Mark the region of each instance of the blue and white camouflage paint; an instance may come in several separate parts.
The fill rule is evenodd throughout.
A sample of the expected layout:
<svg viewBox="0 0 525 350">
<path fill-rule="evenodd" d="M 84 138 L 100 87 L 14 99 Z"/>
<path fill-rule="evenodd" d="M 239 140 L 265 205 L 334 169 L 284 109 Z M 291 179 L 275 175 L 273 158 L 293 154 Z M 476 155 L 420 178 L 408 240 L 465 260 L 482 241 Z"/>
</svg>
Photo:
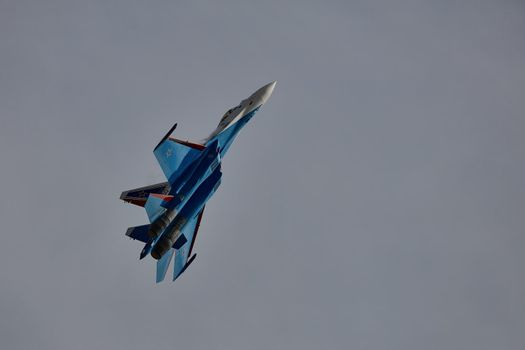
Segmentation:
<svg viewBox="0 0 525 350">
<path fill-rule="evenodd" d="M 262 87 L 235 107 L 230 109 L 223 115 L 217 128 L 205 139 L 199 143 L 193 143 L 170 137 L 177 125 L 176 123 L 154 149 L 154 153 L 168 181 L 125 191 L 119 196 L 122 200 L 145 208 L 150 224 L 127 228 L 126 236 L 145 243 L 140 255 L 140 260 L 149 255 L 157 261 L 156 283 L 164 280 L 171 261 L 173 258 L 173 281 L 177 279 L 195 259 L 196 254 L 192 254 L 196 237 L 205 206 L 220 185 L 222 175 L 221 162 L 238 133 L 270 97 L 276 85 L 275 81 Z"/>
</svg>

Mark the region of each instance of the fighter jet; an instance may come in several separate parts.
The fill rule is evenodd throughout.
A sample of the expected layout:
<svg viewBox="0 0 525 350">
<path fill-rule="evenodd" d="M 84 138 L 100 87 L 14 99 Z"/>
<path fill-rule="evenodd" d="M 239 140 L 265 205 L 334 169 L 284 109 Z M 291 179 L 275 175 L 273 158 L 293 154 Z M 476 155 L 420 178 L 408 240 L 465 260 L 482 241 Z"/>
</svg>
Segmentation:
<svg viewBox="0 0 525 350">
<path fill-rule="evenodd" d="M 201 142 L 195 143 L 178 139 L 171 136 L 178 124 L 174 125 L 155 147 L 153 152 L 164 174 L 168 181 L 126 191 L 121 194 L 120 199 L 145 208 L 150 224 L 127 228 L 126 236 L 145 243 L 140 255 L 140 260 L 149 255 L 157 261 L 156 278 L 157 283 L 164 280 L 171 261 L 173 258 L 173 282 L 177 279 L 195 259 L 196 255 L 193 251 L 195 241 L 206 203 L 219 187 L 222 175 L 221 168 L 222 160 L 238 133 L 270 97 L 276 85 L 275 81 L 262 87 L 238 105 L 230 109 L 224 114 L 215 130 Z"/>
</svg>

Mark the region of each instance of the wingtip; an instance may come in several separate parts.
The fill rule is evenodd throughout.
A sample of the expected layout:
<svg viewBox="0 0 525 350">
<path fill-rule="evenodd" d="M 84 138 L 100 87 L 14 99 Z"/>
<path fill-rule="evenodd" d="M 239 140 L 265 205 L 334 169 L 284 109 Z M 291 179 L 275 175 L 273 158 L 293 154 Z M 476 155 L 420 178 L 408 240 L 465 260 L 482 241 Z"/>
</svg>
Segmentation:
<svg viewBox="0 0 525 350">
<path fill-rule="evenodd" d="M 156 146 L 154 149 L 154 151 L 171 135 L 176 128 L 177 127 L 177 123 L 176 122 L 173 126 L 165 135 Z"/>
</svg>

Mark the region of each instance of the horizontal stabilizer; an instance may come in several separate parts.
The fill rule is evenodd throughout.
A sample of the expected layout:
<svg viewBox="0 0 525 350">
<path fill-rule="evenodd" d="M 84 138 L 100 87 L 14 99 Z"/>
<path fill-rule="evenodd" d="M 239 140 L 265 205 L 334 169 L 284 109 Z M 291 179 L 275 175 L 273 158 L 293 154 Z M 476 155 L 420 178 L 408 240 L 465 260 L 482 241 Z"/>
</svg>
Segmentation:
<svg viewBox="0 0 525 350">
<path fill-rule="evenodd" d="M 161 205 L 167 202 L 161 197 L 153 195 L 150 195 L 148 198 L 144 207 L 150 221 L 151 222 L 155 221 L 162 214 L 167 210 Z"/>
<path fill-rule="evenodd" d="M 129 203 L 144 207 L 148 198 L 149 194 L 168 194 L 171 188 L 168 182 L 164 182 L 156 184 L 133 189 L 122 192 L 120 199 Z"/>
<path fill-rule="evenodd" d="M 148 233 L 150 226 L 151 225 L 148 224 L 144 225 L 133 227 L 128 228 L 125 235 L 135 240 L 138 240 L 142 242 L 147 243 L 149 238 Z"/>
</svg>

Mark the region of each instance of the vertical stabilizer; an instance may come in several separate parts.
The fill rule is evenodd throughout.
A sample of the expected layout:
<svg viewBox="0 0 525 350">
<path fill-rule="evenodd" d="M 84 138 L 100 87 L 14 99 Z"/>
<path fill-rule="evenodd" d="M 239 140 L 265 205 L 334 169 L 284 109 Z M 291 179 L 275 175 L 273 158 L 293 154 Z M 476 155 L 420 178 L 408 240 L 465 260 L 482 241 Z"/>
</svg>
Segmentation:
<svg viewBox="0 0 525 350">
<path fill-rule="evenodd" d="M 175 250 L 175 249 L 172 248 L 167 252 L 157 261 L 156 282 L 158 283 L 163 281 L 165 277 L 171 260 L 174 254 Z"/>
</svg>

